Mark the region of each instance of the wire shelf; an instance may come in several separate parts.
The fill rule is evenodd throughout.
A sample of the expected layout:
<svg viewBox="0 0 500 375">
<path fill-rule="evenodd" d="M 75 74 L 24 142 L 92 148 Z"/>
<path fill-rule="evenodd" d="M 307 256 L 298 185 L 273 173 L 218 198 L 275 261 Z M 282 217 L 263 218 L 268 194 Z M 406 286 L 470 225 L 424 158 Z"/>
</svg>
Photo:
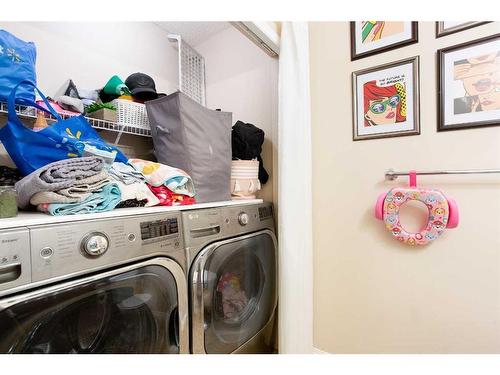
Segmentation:
<svg viewBox="0 0 500 375">
<path fill-rule="evenodd" d="M 115 122 L 87 117 L 85 118 L 90 124 L 95 129 L 111 131 L 121 133 L 136 135 L 146 137 L 151 137 L 151 130 L 130 125 L 120 125 Z M 16 112 L 19 117 L 27 119 L 36 119 L 38 108 L 16 105 Z M 0 114 L 8 114 L 7 104 L 3 102 L 0 102 Z M 45 118 L 49 121 L 57 121 L 54 117 L 48 114 L 44 113 Z M 71 117 L 70 115 L 60 114 L 60 116 L 64 119 Z"/>
</svg>

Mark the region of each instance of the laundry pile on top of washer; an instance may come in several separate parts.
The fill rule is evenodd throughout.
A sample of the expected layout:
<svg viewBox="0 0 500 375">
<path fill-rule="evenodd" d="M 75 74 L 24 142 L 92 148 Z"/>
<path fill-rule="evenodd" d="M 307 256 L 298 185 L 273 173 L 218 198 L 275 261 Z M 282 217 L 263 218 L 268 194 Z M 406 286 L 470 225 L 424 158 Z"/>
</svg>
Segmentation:
<svg viewBox="0 0 500 375">
<path fill-rule="evenodd" d="M 195 190 L 191 177 L 181 170 L 161 164 L 139 159 L 130 159 L 128 164 L 117 162 L 108 167 L 102 158 L 96 157 L 79 157 L 53 162 L 31 173 L 16 183 L 15 188 L 18 194 L 18 206 L 22 209 L 29 209 L 35 207 L 39 211 L 58 216 L 109 211 L 115 208 L 153 206 L 159 205 L 168 206 L 195 204 Z"/>
</svg>

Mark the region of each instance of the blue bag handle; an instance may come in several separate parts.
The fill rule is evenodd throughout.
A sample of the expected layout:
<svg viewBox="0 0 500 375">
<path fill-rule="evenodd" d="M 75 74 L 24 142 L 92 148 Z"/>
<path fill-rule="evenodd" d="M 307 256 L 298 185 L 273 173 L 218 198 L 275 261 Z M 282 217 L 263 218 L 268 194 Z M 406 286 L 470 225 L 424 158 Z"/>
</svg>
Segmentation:
<svg viewBox="0 0 500 375">
<path fill-rule="evenodd" d="M 19 86 L 23 84 L 26 84 L 33 87 L 38 93 L 48 108 L 44 108 L 33 101 L 23 98 L 19 98 L 17 101 L 18 105 L 22 105 L 34 107 L 42 111 L 50 114 L 58 120 L 56 121 L 62 121 L 62 119 L 52 107 L 47 99 L 44 95 L 32 82 L 27 80 L 23 80 L 16 85 L 12 90 L 9 96 L 8 101 L 8 117 L 10 121 L 17 119 L 17 115 L 15 110 L 16 100 L 16 93 Z"/>
</svg>

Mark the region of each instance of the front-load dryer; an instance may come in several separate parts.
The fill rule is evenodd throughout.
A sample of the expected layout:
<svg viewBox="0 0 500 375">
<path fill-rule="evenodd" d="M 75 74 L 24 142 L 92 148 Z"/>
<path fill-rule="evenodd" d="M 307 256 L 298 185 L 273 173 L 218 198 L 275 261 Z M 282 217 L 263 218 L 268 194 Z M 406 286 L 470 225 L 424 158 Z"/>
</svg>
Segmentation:
<svg viewBox="0 0 500 375">
<path fill-rule="evenodd" d="M 191 353 L 276 353 L 276 317 L 278 281 L 277 243 L 274 231 L 274 223 L 271 204 L 263 203 L 184 211 L 182 215 L 187 259 L 190 271 L 188 281 L 190 300 Z"/>
<path fill-rule="evenodd" d="M 179 213 L 147 214 L 130 217 L 121 217 L 0 230 L 0 353 L 189 353 L 188 302 L 181 220 Z"/>
</svg>

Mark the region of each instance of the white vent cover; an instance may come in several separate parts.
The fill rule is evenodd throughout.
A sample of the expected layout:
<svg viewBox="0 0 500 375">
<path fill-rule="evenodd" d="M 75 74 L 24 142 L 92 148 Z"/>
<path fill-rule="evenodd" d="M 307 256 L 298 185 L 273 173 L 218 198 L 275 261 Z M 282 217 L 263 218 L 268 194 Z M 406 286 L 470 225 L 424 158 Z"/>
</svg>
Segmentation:
<svg viewBox="0 0 500 375">
<path fill-rule="evenodd" d="M 176 34 L 169 34 L 168 37 L 170 41 L 176 41 L 178 45 L 179 83 L 179 90 L 194 100 L 204 106 L 206 106 L 205 81 L 205 65 L 204 58 L 192 47 L 182 40 L 181 36 Z"/>
</svg>

